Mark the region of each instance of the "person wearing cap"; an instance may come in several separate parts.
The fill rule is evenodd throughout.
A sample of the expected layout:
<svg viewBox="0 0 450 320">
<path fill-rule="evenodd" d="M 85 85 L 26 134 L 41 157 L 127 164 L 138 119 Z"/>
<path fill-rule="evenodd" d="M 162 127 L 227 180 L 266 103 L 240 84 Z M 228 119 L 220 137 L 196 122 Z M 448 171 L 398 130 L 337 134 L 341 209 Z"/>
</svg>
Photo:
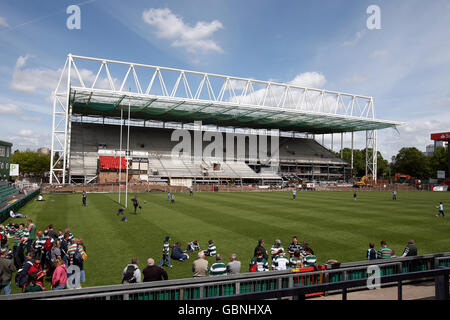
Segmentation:
<svg viewBox="0 0 450 320">
<path fill-rule="evenodd" d="M 278 256 L 284 253 L 284 249 L 281 245 L 281 240 L 277 239 L 271 249 L 271 254 L 272 260 L 276 259 Z"/>
<path fill-rule="evenodd" d="M 257 257 L 257 251 L 261 251 L 263 258 L 267 260 L 268 258 L 267 250 L 264 247 L 264 239 L 258 239 L 258 244 L 254 251 L 254 257 Z"/>
<path fill-rule="evenodd" d="M 163 254 L 159 264 L 159 267 L 162 267 L 166 262 L 167 264 L 167 266 L 171 268 L 172 266 L 170 262 L 170 253 L 169 255 L 170 246 L 169 241 L 172 239 L 168 236 L 166 236 L 164 241 L 163 244 Z"/>
</svg>

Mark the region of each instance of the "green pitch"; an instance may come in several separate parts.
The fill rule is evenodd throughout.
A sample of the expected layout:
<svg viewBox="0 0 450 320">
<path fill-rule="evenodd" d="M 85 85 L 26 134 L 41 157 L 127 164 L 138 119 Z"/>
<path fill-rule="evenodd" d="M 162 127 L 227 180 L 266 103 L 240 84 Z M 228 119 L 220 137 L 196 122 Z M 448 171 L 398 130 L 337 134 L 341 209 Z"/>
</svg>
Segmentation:
<svg viewBox="0 0 450 320">
<path fill-rule="evenodd" d="M 290 243 L 293 235 L 297 235 L 301 241 L 308 240 L 321 264 L 332 258 L 344 262 L 364 260 L 368 242 L 374 242 L 377 250 L 381 240 L 386 240 L 390 248 L 400 255 L 409 239 L 414 239 L 420 254 L 450 251 L 450 192 L 398 192 L 397 201 L 393 201 L 390 192 L 364 192 L 360 191 L 355 202 L 352 192 L 297 192 L 297 199 L 292 201 L 292 193 L 284 192 L 240 193 L 195 193 L 193 197 L 177 192 L 174 205 L 167 201 L 167 194 L 137 194 L 142 206 L 137 215 L 132 213 L 131 193 L 128 199 L 127 222 L 122 222 L 116 214 L 119 207 L 117 194 L 88 194 L 86 207 L 81 206 L 81 194 L 51 194 L 45 196 L 46 202 L 31 201 L 20 212 L 32 218 L 40 231 L 51 222 L 56 230 L 70 227 L 73 234 L 84 239 L 89 259 L 85 264 L 86 276 L 85 287 L 120 283 L 122 271 L 134 256 L 138 258 L 141 271 L 146 265 L 146 260 L 152 256 L 158 264 L 161 257 L 164 237 L 170 235 L 172 244 L 180 240 L 184 251 L 188 242 L 197 239 L 202 249 L 206 249 L 208 240 L 212 239 L 226 263 L 231 253 L 236 253 L 242 264 L 242 272 L 246 272 L 258 238 L 265 238 L 265 246 L 268 252 L 275 239 L 281 239 L 285 249 Z M 198 257 L 196 252 L 190 255 L 190 260 L 183 262 L 172 260 L 173 268 L 166 268 L 170 279 L 192 277 L 191 262 Z M 436 218 L 438 201 L 443 201 L 447 217 Z M 215 258 L 208 258 L 210 266 Z"/>
</svg>

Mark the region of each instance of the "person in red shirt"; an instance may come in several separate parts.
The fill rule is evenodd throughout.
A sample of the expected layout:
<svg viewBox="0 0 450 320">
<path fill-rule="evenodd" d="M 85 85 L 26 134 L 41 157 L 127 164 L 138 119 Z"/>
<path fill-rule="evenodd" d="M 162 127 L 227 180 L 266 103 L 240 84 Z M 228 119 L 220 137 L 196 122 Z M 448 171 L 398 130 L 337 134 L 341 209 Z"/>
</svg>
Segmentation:
<svg viewBox="0 0 450 320">
<path fill-rule="evenodd" d="M 28 271 L 28 274 L 29 276 L 34 273 L 36 274 L 38 279 L 45 275 L 45 271 L 43 271 L 40 259 L 35 259 L 33 264 Z"/>
</svg>

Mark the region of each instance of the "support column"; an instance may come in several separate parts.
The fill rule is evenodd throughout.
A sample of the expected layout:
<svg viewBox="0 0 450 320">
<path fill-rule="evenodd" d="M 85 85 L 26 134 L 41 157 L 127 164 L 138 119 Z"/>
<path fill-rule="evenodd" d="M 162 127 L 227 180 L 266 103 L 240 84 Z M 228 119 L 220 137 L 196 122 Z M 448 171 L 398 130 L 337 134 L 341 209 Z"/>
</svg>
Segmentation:
<svg viewBox="0 0 450 320">
<path fill-rule="evenodd" d="M 376 182 L 377 180 L 377 147 L 376 130 L 369 130 L 367 131 L 366 132 L 366 167 L 365 169 L 366 175 L 371 174 L 372 174 L 373 178 L 373 181 Z"/>
</svg>

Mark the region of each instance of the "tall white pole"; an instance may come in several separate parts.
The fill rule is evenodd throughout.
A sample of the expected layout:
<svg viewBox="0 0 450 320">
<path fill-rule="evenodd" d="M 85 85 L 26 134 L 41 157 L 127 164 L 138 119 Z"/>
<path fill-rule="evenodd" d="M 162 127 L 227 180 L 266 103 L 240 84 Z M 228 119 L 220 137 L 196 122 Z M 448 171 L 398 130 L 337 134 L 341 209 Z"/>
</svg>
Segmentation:
<svg viewBox="0 0 450 320">
<path fill-rule="evenodd" d="M 123 106 L 121 106 L 121 111 L 120 130 L 120 140 L 119 145 L 120 143 L 119 160 L 119 198 L 119 203 L 121 203 L 121 167 L 122 149 L 122 133 L 123 115 Z"/>
<path fill-rule="evenodd" d="M 127 204 L 128 186 L 128 169 L 129 165 L 128 161 L 129 157 L 129 152 L 130 154 L 129 147 L 130 129 L 130 118 L 131 102 L 131 98 L 129 98 L 128 115 L 128 125 L 127 142 L 126 161 L 127 166 L 126 167 L 126 185 L 125 204 L 125 208 L 127 208 Z"/>
</svg>

